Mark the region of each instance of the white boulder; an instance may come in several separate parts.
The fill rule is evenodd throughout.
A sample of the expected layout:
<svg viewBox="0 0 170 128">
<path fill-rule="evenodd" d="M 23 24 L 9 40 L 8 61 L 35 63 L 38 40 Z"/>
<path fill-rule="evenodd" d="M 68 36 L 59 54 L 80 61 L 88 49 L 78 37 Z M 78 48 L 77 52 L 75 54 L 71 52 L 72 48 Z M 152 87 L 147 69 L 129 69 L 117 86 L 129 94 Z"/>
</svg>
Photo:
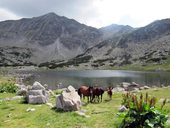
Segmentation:
<svg viewBox="0 0 170 128">
<path fill-rule="evenodd" d="M 63 91 L 62 94 L 59 95 L 56 99 L 56 108 L 59 109 L 66 111 L 75 111 L 80 110 L 81 106 L 81 102 L 80 97 L 73 87 L 71 86 L 69 86 L 66 91 Z"/>
<path fill-rule="evenodd" d="M 124 105 L 119 108 L 119 112 L 123 112 L 127 111 L 127 109 Z"/>
</svg>

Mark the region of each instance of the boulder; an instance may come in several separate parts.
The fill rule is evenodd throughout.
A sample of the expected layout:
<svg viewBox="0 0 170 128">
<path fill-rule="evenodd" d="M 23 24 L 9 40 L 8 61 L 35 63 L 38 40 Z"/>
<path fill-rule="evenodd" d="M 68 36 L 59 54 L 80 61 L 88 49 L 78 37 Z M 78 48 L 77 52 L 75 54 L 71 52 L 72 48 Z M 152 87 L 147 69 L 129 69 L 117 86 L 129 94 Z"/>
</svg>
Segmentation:
<svg viewBox="0 0 170 128">
<path fill-rule="evenodd" d="M 127 111 L 127 109 L 124 105 L 119 108 L 119 112 L 123 112 Z"/>
<path fill-rule="evenodd" d="M 143 86 L 145 90 L 146 89 L 150 89 L 150 87 L 148 86 Z"/>
<path fill-rule="evenodd" d="M 69 86 L 66 91 L 63 91 L 62 94 L 59 95 L 56 99 L 56 108 L 59 109 L 66 111 L 75 111 L 80 110 L 81 106 L 81 102 L 80 97 L 73 87 L 71 86 Z"/>
<path fill-rule="evenodd" d="M 27 103 L 32 104 L 44 104 L 48 102 L 48 99 L 49 95 L 48 91 L 45 90 L 45 86 L 44 88 L 39 82 L 34 82 L 33 86 L 31 86 L 33 87 L 29 89 L 27 94 L 26 97 Z"/>
</svg>

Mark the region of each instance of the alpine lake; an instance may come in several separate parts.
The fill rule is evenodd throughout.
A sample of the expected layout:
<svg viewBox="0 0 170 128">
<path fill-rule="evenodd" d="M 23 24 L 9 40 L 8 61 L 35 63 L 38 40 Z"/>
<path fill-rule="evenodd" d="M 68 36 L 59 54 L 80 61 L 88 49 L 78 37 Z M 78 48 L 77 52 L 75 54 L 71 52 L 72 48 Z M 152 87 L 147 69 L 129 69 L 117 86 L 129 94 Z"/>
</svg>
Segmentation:
<svg viewBox="0 0 170 128">
<path fill-rule="evenodd" d="M 129 83 L 134 82 L 140 84 L 140 85 L 155 86 L 161 87 L 162 86 L 166 86 L 170 85 L 170 72 L 162 71 L 137 71 L 117 70 L 69 70 L 65 71 L 47 70 L 40 71 L 28 70 L 19 70 L 15 72 L 17 73 L 19 77 L 23 79 L 25 84 L 30 84 L 31 86 L 33 82 L 38 81 L 42 83 L 42 84 L 46 84 L 48 85 L 50 89 L 55 89 L 59 87 L 60 84 L 60 88 L 64 88 L 69 86 L 70 85 L 75 86 L 73 87 L 77 88 L 82 85 L 107 87 L 111 86 L 115 87 L 120 85 L 123 82 L 127 82 Z"/>
</svg>

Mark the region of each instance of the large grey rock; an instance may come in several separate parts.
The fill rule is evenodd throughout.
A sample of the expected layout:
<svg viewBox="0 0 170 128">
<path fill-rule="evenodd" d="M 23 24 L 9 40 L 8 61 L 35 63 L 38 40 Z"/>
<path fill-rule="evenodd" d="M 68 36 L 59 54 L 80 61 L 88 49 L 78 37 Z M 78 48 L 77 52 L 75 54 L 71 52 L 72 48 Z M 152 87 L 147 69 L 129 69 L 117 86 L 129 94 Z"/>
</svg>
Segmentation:
<svg viewBox="0 0 170 128">
<path fill-rule="evenodd" d="M 76 111 L 80 109 L 81 107 L 81 102 L 80 97 L 73 87 L 69 86 L 66 91 L 63 91 L 62 94 L 59 95 L 56 99 L 56 108 L 59 109 L 66 111 Z"/>
<path fill-rule="evenodd" d="M 38 82 L 34 82 L 34 83 L 31 89 L 29 90 L 28 91 L 26 98 L 28 103 L 31 104 L 43 104 L 48 102 L 48 99 L 49 95 L 48 91 L 46 91 L 44 87 Z"/>
</svg>

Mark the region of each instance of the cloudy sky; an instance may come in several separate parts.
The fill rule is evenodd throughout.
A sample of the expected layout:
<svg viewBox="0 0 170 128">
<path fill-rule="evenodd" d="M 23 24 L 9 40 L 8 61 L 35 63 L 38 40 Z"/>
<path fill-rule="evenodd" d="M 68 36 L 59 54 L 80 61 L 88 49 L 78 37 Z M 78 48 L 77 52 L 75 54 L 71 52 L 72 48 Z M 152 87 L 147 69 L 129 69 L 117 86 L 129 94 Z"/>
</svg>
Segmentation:
<svg viewBox="0 0 170 128">
<path fill-rule="evenodd" d="M 0 0 L 0 21 L 4 21 L 4 20 L 26 18 L 38 16 L 51 12 L 54 12 L 59 15 L 69 17 L 67 18 L 72 18 L 78 21 L 87 25 L 99 28 L 100 27 L 106 26 L 112 24 L 118 24 L 129 25 L 135 27 L 139 27 L 144 26 L 153 21 L 166 18 L 170 18 L 170 0 Z"/>
</svg>

